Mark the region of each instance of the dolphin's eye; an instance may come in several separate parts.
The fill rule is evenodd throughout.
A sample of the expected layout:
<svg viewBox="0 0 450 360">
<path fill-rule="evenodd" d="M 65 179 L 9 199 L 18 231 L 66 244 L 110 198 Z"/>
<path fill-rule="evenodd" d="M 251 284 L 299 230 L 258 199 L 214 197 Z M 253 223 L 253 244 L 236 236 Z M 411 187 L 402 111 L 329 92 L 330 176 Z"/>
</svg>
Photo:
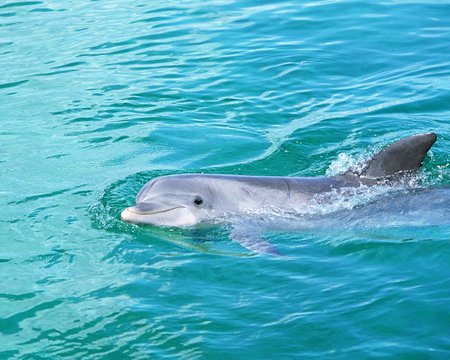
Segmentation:
<svg viewBox="0 0 450 360">
<path fill-rule="evenodd" d="M 195 205 L 197 206 L 201 206 L 203 204 L 203 200 L 200 196 L 196 196 L 198 197 L 195 197 L 194 202 Z"/>
</svg>

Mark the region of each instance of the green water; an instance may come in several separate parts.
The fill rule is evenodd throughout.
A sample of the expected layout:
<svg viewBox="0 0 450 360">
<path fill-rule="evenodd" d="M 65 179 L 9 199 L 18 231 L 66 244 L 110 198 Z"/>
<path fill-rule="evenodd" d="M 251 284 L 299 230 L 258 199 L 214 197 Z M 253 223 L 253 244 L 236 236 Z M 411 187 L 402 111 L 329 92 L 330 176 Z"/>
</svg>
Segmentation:
<svg viewBox="0 0 450 360">
<path fill-rule="evenodd" d="M 120 209 L 131 204 L 139 188 L 152 177 L 176 172 L 203 171 L 240 174 L 318 176 L 342 162 L 342 155 L 356 160 L 399 138 L 423 131 L 436 131 L 440 137 L 425 165 L 426 182 L 437 186 L 449 184 L 450 116 L 450 5 L 444 1 L 272 1 L 123 1 L 53 0 L 29 1 L 2 0 L 0 7 L 0 359 L 198 359 L 281 359 L 285 358 L 372 359 L 449 359 L 450 353 L 450 229 L 449 225 L 388 227 L 385 223 L 362 229 L 326 227 L 295 232 L 271 231 L 264 236 L 287 257 L 254 255 L 230 241 L 220 227 L 206 234 L 162 228 L 141 228 L 119 222 Z"/>
</svg>

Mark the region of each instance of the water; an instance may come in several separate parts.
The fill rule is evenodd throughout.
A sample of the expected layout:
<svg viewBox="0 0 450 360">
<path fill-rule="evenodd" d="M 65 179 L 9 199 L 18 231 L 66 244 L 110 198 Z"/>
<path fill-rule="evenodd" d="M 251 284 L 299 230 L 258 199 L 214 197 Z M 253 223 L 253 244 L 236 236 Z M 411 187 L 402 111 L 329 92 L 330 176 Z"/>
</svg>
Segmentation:
<svg viewBox="0 0 450 360">
<path fill-rule="evenodd" d="M 276 1 L 120 1 L 56 0 L 26 1 L 4 0 L 0 5 L 0 179 L 0 359 L 117 359 L 178 358 L 182 359 L 315 358 L 346 359 L 352 358 L 443 359 L 450 358 L 450 228 L 445 221 L 429 224 L 406 220 L 398 227 L 389 222 L 390 215 L 366 227 L 335 227 L 328 225 L 297 231 L 269 231 L 263 235 L 286 257 L 252 254 L 229 240 L 225 228 L 195 231 L 141 228 L 119 222 L 119 210 L 130 204 L 142 184 L 156 175 L 196 171 L 242 174 L 318 176 L 339 169 L 406 135 L 433 130 L 440 136 L 425 164 L 425 183 L 433 187 L 449 184 L 450 116 L 450 6 L 444 1 L 388 1 L 376 2 L 326 1 L 304 2 Z"/>
</svg>

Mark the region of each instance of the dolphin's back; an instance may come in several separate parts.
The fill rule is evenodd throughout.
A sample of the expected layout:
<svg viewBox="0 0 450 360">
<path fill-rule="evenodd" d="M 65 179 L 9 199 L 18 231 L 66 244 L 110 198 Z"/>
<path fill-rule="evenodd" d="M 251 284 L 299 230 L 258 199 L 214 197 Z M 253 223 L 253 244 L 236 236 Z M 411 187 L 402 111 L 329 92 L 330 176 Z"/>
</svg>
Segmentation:
<svg viewBox="0 0 450 360">
<path fill-rule="evenodd" d="M 257 190 L 272 191 L 285 194 L 289 197 L 292 195 L 300 193 L 306 195 L 312 195 L 318 193 L 328 192 L 334 189 L 349 186 L 357 186 L 361 184 L 355 177 L 294 177 L 272 176 L 256 176 L 234 175 L 208 174 L 197 175 L 195 174 L 182 175 L 185 176 L 202 178 L 209 182 L 216 182 L 222 186 L 227 183 L 240 184 L 242 190 L 251 188 Z"/>
</svg>

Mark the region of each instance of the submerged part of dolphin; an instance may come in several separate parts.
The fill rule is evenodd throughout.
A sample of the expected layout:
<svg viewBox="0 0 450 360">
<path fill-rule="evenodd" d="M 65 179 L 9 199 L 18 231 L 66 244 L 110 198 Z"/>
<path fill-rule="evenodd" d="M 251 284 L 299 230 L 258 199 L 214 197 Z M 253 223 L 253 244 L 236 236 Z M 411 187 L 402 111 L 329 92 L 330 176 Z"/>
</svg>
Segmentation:
<svg viewBox="0 0 450 360">
<path fill-rule="evenodd" d="M 349 170 L 344 173 L 330 177 L 293 177 L 187 174 L 163 176 L 154 179 L 145 184 L 136 197 L 136 204 L 123 210 L 120 217 L 124 221 L 143 225 L 184 227 L 206 222 L 221 222 L 234 224 L 232 220 L 245 216 L 263 216 L 274 213 L 293 214 L 297 216 L 309 215 L 321 207 L 326 206 L 336 200 L 336 193 L 341 198 L 347 195 L 367 191 L 368 187 L 391 186 L 419 170 L 427 153 L 438 137 L 433 133 L 426 133 L 405 138 L 394 143 L 379 152 L 357 170 Z M 276 252 L 254 232 L 237 224 L 230 233 L 231 238 L 250 250 L 258 252 Z"/>
</svg>

